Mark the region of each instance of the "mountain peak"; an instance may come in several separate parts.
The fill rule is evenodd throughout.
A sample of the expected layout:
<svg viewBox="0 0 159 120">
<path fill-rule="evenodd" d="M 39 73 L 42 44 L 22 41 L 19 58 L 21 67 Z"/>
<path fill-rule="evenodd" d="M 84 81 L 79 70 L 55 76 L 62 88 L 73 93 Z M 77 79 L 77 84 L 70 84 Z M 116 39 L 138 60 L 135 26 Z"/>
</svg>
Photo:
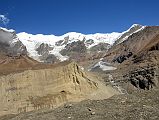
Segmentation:
<svg viewBox="0 0 159 120">
<path fill-rule="evenodd" d="M 143 26 L 144 25 L 137 24 L 133 24 L 130 28 L 139 26 Z"/>
<path fill-rule="evenodd" d="M 8 29 L 1 27 L 0 26 L 0 30 L 2 30 L 8 32 L 14 32 L 16 31 L 12 29 Z"/>
</svg>

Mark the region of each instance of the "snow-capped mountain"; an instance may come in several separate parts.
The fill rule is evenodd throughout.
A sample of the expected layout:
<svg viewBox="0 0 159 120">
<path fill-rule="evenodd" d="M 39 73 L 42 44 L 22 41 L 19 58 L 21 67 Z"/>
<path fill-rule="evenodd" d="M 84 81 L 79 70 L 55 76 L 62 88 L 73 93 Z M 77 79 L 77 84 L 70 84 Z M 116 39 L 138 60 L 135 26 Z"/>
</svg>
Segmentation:
<svg viewBox="0 0 159 120">
<path fill-rule="evenodd" d="M 54 49 L 49 51 L 49 53 L 54 55 L 59 59 L 62 61 L 63 61 L 69 58 L 67 56 L 63 56 L 59 53 L 63 48 L 64 50 L 65 46 L 74 42 L 80 41 L 84 41 L 85 44 L 88 49 L 100 43 L 107 43 L 111 45 L 115 42 L 115 41 L 121 34 L 122 33 L 117 33 L 103 34 L 99 33 L 86 35 L 80 33 L 72 32 L 65 34 L 61 36 L 49 35 L 44 35 L 40 34 L 34 35 L 23 32 L 18 34 L 17 34 L 22 43 L 26 46 L 29 53 L 29 56 L 35 58 L 33 59 L 39 60 L 40 55 L 38 53 L 36 50 L 42 43 L 48 44 L 49 46 L 54 48 Z"/>
<path fill-rule="evenodd" d="M 85 57 L 88 55 L 96 54 L 96 52 L 102 52 L 100 51 L 106 52 L 109 48 L 115 44 L 119 44 L 126 40 L 126 39 L 134 33 L 144 29 L 144 26 L 133 24 L 135 25 L 131 26 L 128 30 L 121 33 L 114 32 L 112 33 L 105 33 L 88 34 L 86 35 L 81 33 L 71 32 L 65 34 L 61 36 L 49 35 L 37 34 L 35 35 L 23 32 L 16 34 L 14 30 L 8 30 L 4 28 L 1 28 L 1 31 L 5 31 L 9 35 L 4 34 L 4 33 L 0 35 L 1 39 L 1 41 L 8 41 L 11 47 L 12 46 L 16 46 L 18 50 L 23 51 L 20 49 L 24 48 L 22 45 L 17 45 L 17 41 L 19 43 L 26 47 L 29 56 L 36 60 L 43 62 L 47 62 L 56 61 L 64 61 L 70 58 L 76 58 L 80 56 Z"/>
</svg>

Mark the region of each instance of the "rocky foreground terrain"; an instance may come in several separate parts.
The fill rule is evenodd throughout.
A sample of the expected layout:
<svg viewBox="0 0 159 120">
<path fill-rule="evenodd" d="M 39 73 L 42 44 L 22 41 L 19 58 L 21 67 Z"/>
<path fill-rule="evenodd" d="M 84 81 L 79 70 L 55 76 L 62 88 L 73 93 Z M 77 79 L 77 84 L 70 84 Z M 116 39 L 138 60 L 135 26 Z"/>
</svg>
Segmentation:
<svg viewBox="0 0 159 120">
<path fill-rule="evenodd" d="M 159 97 L 158 90 L 155 90 L 151 91 L 138 91 L 133 94 L 125 95 L 117 95 L 105 100 L 89 100 L 83 101 L 79 103 L 68 103 L 63 106 L 58 108 L 54 110 L 46 110 L 48 109 L 38 111 L 34 111 L 26 113 L 22 113 L 18 115 L 7 115 L 2 117 L 1 120 L 158 120 L 159 116 L 158 111 L 159 113 L 159 106 L 158 108 L 159 102 Z"/>
<path fill-rule="evenodd" d="M 17 36 L 15 32 L 4 29 L 0 31 L 0 45 L 2 46 L 0 50 L 0 120 L 79 120 L 158 120 L 159 118 L 159 26 L 144 26 L 136 25 L 121 34 L 115 34 L 114 40 L 113 44 L 108 44 L 107 39 L 113 35 L 104 35 L 105 37 L 100 37 L 100 39 L 95 35 L 89 39 L 90 36 L 77 36 L 75 38 L 65 35 L 55 42 L 55 47 L 53 44 L 49 44 L 45 41 L 39 44 L 33 39 L 25 36 L 23 40 Z M 37 46 L 31 46 L 31 49 L 24 45 L 25 40 Z M 104 39 L 103 42 L 97 42 L 97 39 L 101 40 Z M 36 59 L 41 60 L 41 63 Z M 30 35 L 30 37 L 37 37 Z"/>
</svg>

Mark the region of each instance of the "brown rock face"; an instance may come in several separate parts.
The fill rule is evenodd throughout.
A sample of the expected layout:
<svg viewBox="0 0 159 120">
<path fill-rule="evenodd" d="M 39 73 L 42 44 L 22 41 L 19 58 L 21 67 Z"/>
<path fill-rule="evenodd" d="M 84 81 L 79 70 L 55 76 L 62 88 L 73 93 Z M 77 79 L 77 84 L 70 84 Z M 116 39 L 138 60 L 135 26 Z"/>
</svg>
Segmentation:
<svg viewBox="0 0 159 120">
<path fill-rule="evenodd" d="M 159 26 L 153 26 L 149 27 L 149 26 L 140 31 L 136 33 L 135 33 L 132 35 L 126 40 L 122 43 L 117 45 L 115 45 L 106 53 L 105 58 L 110 61 L 115 60 L 119 57 L 123 57 L 127 59 L 126 57 L 130 52 L 134 55 L 137 55 L 142 53 L 151 49 L 153 49 L 153 45 L 155 49 L 156 47 L 157 49 L 156 44 L 158 44 L 159 42 L 159 38 L 158 40 L 159 32 Z"/>
<path fill-rule="evenodd" d="M 113 89 L 109 87 L 104 85 L 95 78 L 81 70 L 79 67 L 76 63 L 72 62 L 72 63 L 52 67 L 43 69 L 31 70 L 27 70 L 23 72 L 17 73 L 12 73 L 5 76 L 0 76 L 0 115 L 18 113 L 41 109 L 46 108 L 54 108 L 59 106 L 66 102 L 72 101 L 77 102 L 86 99 L 98 99 L 102 97 L 107 98 L 113 95 L 118 93 Z M 96 93 L 101 93 L 97 95 Z"/>
</svg>

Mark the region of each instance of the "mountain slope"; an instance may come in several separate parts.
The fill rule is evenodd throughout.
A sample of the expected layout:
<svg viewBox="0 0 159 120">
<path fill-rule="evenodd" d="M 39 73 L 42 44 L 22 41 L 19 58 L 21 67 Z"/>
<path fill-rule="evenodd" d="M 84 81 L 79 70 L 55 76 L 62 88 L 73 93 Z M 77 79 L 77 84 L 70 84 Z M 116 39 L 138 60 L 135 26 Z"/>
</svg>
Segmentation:
<svg viewBox="0 0 159 120">
<path fill-rule="evenodd" d="M 39 63 L 33 59 L 28 57 L 27 54 L 27 50 L 25 46 L 23 44 L 19 39 L 17 36 L 15 31 L 13 30 L 8 30 L 4 28 L 0 28 L 0 75 L 3 74 L 8 74 L 10 73 L 19 71 L 24 70 L 30 68 Z"/>
<path fill-rule="evenodd" d="M 144 29 L 146 27 L 138 24 L 135 24 L 131 26 L 128 30 L 123 32 L 121 36 L 115 41 L 114 45 L 115 45 L 119 44 L 123 42 L 127 39 L 128 39 L 128 37 L 135 33 L 140 31 Z"/>
<path fill-rule="evenodd" d="M 120 63 L 124 61 L 127 58 L 131 57 L 133 55 L 137 55 L 144 52 L 149 51 L 149 49 L 157 44 L 158 44 L 158 37 L 157 37 L 159 34 L 159 26 L 148 26 L 146 27 L 142 30 L 138 32 L 133 34 L 129 37 L 128 38 L 128 39 L 123 42 L 119 44 L 115 45 L 109 49 L 110 50 L 106 53 L 105 58 L 106 59 L 112 62 L 112 61 L 116 61 Z M 122 60 L 119 60 L 120 59 Z"/>
<path fill-rule="evenodd" d="M 110 48 L 103 58 L 103 61 L 111 62 L 117 69 L 115 71 L 111 71 L 111 75 L 112 75 L 115 82 L 115 84 L 121 84 L 124 89 L 128 89 L 126 90 L 131 93 L 139 89 L 147 90 L 158 89 L 159 87 L 158 69 L 159 67 L 159 26 L 146 26 L 144 29 L 132 35 L 126 40 L 125 41 Z"/>
</svg>

